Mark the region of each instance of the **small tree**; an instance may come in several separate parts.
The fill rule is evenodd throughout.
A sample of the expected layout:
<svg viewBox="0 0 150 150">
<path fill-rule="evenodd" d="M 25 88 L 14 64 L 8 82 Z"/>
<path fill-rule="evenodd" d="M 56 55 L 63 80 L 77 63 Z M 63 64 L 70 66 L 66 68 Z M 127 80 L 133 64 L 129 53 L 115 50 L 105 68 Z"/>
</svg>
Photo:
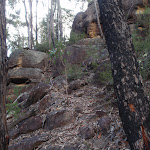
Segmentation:
<svg viewBox="0 0 150 150">
<path fill-rule="evenodd" d="M 5 0 L 1 0 L 0 3 L 0 150 L 8 150 L 8 135 L 7 131 L 6 114 L 5 104 L 6 96 L 6 82 L 7 70 L 6 66 L 7 60 L 6 40 L 6 26 L 5 9 Z"/>
<path fill-rule="evenodd" d="M 98 0 L 99 5 L 100 9 L 100 19 L 103 26 L 105 38 L 106 38 L 106 43 L 108 47 L 109 54 L 112 66 L 112 73 L 114 84 L 114 88 L 116 96 L 117 96 L 119 112 L 123 125 L 124 130 L 127 136 L 128 141 L 131 149 L 134 150 L 150 150 L 150 104 L 147 98 L 144 93 L 141 76 L 140 77 L 138 63 L 136 58 L 128 25 L 127 24 L 124 19 L 124 13 L 122 9 L 122 5 L 121 1 L 115 0 Z"/>
</svg>

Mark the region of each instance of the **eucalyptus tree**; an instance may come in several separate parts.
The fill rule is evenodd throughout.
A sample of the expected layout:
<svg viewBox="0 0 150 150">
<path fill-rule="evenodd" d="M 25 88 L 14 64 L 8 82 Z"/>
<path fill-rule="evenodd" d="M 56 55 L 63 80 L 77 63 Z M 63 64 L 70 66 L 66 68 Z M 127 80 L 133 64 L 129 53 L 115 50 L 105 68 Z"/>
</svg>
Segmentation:
<svg viewBox="0 0 150 150">
<path fill-rule="evenodd" d="M 7 56 L 6 39 L 6 26 L 5 9 L 5 0 L 1 0 L 0 3 L 0 150 L 8 150 L 8 133 L 7 129 L 6 114 L 5 102 L 6 100 L 6 91 L 7 73 Z"/>
<path fill-rule="evenodd" d="M 31 50 L 34 45 L 33 34 L 33 18 L 32 5 L 32 1 L 34 0 L 28 0 L 29 7 L 29 11 L 28 13 L 26 2 L 26 0 L 22 0 L 22 1 L 24 5 L 25 12 L 25 16 L 26 24 L 28 32 L 28 46 Z"/>
<path fill-rule="evenodd" d="M 57 5 L 57 19 L 56 28 L 56 32 L 57 40 L 62 40 L 63 35 L 63 31 L 62 20 L 62 10 L 60 4 L 60 0 L 58 0 L 56 1 Z"/>
<path fill-rule="evenodd" d="M 130 33 L 130 31 L 124 16 L 125 16 L 121 1 L 115 0 L 98 0 L 100 11 L 100 20 L 101 20 L 107 45 L 112 66 L 112 73 L 114 85 L 114 89 L 118 102 L 119 113 L 122 121 L 124 130 L 127 136 L 127 139 L 132 150 L 150 150 L 150 103 L 144 93 L 141 75 L 139 73 L 139 68 L 134 49 Z"/>
<path fill-rule="evenodd" d="M 38 8 L 37 10 L 38 6 L 38 0 L 36 0 L 36 26 L 35 24 L 36 27 L 35 32 L 36 36 L 35 41 L 36 39 L 36 44 L 38 44 L 38 26 L 37 23 L 38 25 L 37 21 L 38 15 L 37 16 Z"/>
<path fill-rule="evenodd" d="M 27 9 L 26 2 L 27 1 L 23 0 L 22 1 L 24 5 L 25 13 L 25 17 L 26 23 L 28 34 L 28 48 L 29 46 L 29 38 L 30 30 L 28 18 L 28 14 Z"/>
</svg>

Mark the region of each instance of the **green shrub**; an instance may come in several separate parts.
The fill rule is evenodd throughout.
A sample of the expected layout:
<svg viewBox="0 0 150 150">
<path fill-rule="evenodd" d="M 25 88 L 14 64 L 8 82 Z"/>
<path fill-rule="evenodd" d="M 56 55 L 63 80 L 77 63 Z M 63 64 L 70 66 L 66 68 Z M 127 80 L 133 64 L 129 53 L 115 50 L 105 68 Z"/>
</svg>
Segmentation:
<svg viewBox="0 0 150 150">
<path fill-rule="evenodd" d="M 69 43 L 69 45 L 74 44 L 80 40 L 85 38 L 86 37 L 84 33 L 78 33 L 72 32 L 70 36 Z"/>
<path fill-rule="evenodd" d="M 150 8 L 148 8 L 146 9 L 144 14 L 138 16 L 137 18 L 137 22 L 135 30 L 132 35 L 133 39 L 133 43 L 138 60 L 140 68 L 140 72 L 144 80 L 146 80 L 147 79 L 150 68 Z M 139 27 L 142 27 L 140 30 Z"/>
<path fill-rule="evenodd" d="M 10 97 L 8 97 L 7 100 L 8 100 L 8 104 L 6 104 L 6 109 L 8 114 L 13 114 L 15 118 L 17 118 L 21 111 L 22 110 L 18 107 L 18 103 L 17 102 L 13 102 L 14 100 Z M 15 86 L 13 90 L 13 94 L 17 97 L 21 94 L 22 87 L 18 86 Z"/>
<path fill-rule="evenodd" d="M 97 84 L 105 84 L 111 81 L 112 81 L 112 76 L 111 65 L 109 64 L 103 64 L 102 69 L 97 69 L 97 70 L 93 78 L 93 82 Z"/>
<path fill-rule="evenodd" d="M 86 74 L 84 72 L 83 74 L 82 67 L 79 65 L 71 64 L 73 65 L 68 65 L 67 68 L 67 73 L 68 79 L 69 81 L 73 80 L 80 79 Z"/>
<path fill-rule="evenodd" d="M 46 52 L 44 53 L 48 52 L 49 48 L 49 44 L 50 43 L 46 42 L 41 44 L 36 44 L 35 49 L 42 52 Z"/>
<path fill-rule="evenodd" d="M 17 98 L 21 93 L 22 87 L 18 86 L 16 86 L 13 91 L 13 93 Z"/>
<path fill-rule="evenodd" d="M 21 111 L 22 110 L 18 107 L 18 103 L 16 102 L 14 103 L 10 103 L 6 104 L 6 109 L 8 114 L 13 114 L 15 118 L 17 118 Z"/>
</svg>

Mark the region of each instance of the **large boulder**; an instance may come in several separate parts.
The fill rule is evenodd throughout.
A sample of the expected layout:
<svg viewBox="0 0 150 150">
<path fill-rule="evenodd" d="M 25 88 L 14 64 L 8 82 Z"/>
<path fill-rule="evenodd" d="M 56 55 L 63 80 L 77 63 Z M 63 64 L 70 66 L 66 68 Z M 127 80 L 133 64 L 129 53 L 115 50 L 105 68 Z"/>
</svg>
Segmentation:
<svg viewBox="0 0 150 150">
<path fill-rule="evenodd" d="M 8 63 L 9 68 L 23 67 L 24 68 L 38 68 L 42 70 L 45 70 L 46 68 L 48 57 L 49 56 L 45 53 L 33 50 L 28 50 L 22 49 L 24 50 L 17 50 L 13 52 L 12 53 L 9 58 L 9 62 Z"/>
<path fill-rule="evenodd" d="M 37 68 L 29 68 L 15 67 L 17 68 L 9 69 L 8 72 L 8 85 L 10 82 L 13 83 L 18 84 L 29 83 L 31 82 L 36 83 L 41 82 L 44 77 L 43 71 L 41 69 Z"/>
<path fill-rule="evenodd" d="M 81 64 L 85 59 L 87 55 L 86 52 L 86 48 L 84 46 L 80 45 L 79 45 L 73 44 L 75 45 L 69 46 L 66 47 L 64 56 L 66 59 L 68 63 L 73 64 Z"/>
<path fill-rule="evenodd" d="M 41 82 L 44 78 L 44 72 L 47 68 L 48 60 L 48 55 L 45 53 L 33 50 L 28 50 L 22 49 L 24 50 L 17 50 L 13 52 L 12 53 L 9 58 L 8 65 L 9 70 L 8 73 L 8 84 L 10 83 L 21 84 L 33 82 L 31 83 L 37 83 Z"/>
<path fill-rule="evenodd" d="M 49 91 L 50 93 L 50 85 L 44 83 L 40 83 L 32 89 L 27 100 L 23 105 L 26 109 L 28 107 L 33 104 L 34 104 L 40 100 L 46 95 L 48 94 Z"/>
<path fill-rule="evenodd" d="M 95 7 L 95 5 L 93 1 L 91 1 L 88 5 L 88 7 L 86 11 L 85 12 L 81 12 L 77 14 L 73 22 L 72 28 L 72 32 L 79 33 L 85 33 L 87 36 L 92 38 L 98 35 L 100 35 L 99 28 L 98 30 L 97 17 Z M 143 13 L 146 7 L 150 5 L 150 3 L 149 1 L 137 0 L 124 0 L 120 1 L 122 4 L 122 9 L 126 10 L 125 11 L 125 18 L 129 24 L 135 24 L 135 22 L 137 18 L 137 14 Z"/>
<path fill-rule="evenodd" d="M 89 38 L 90 36 L 89 32 L 90 34 L 91 32 L 91 24 L 92 26 L 94 23 L 94 28 L 92 28 L 94 30 L 93 32 L 95 33 L 95 37 L 97 35 L 99 35 L 99 31 L 96 29 L 98 29 L 97 20 L 96 12 L 94 2 L 90 2 L 88 6 L 88 8 L 85 12 L 81 12 L 77 14 L 73 22 L 72 28 L 72 32 L 79 33 L 85 33 Z M 96 32 L 97 30 L 97 34 Z"/>
<path fill-rule="evenodd" d="M 36 148 L 44 142 L 45 142 L 49 139 L 47 137 L 43 136 L 34 136 L 30 138 L 26 138 L 21 141 L 18 142 L 18 144 L 13 145 L 9 147 L 9 150 L 32 150 Z"/>
<path fill-rule="evenodd" d="M 18 124 L 18 128 L 15 128 L 10 131 L 9 130 L 9 135 L 11 139 L 14 139 L 21 134 L 26 134 L 37 130 L 41 128 L 42 126 L 42 118 L 39 116 L 34 116 L 36 117 L 32 117 L 26 120 L 22 123 Z"/>
<path fill-rule="evenodd" d="M 44 128 L 44 129 L 48 130 L 52 130 L 59 127 L 62 127 L 68 124 L 73 122 L 75 119 L 75 118 L 72 112 L 71 112 L 64 110 L 58 110 L 60 111 L 55 111 L 48 114 L 47 114 L 45 123 Z"/>
</svg>

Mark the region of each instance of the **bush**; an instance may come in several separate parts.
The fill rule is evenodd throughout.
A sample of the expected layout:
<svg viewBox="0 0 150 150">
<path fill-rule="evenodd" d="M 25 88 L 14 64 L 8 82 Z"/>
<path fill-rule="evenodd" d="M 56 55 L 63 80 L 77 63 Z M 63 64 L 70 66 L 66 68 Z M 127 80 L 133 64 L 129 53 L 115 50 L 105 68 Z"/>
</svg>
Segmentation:
<svg viewBox="0 0 150 150">
<path fill-rule="evenodd" d="M 35 46 L 36 51 L 37 50 L 42 52 L 46 52 L 44 53 L 48 52 L 49 48 L 49 43 L 48 42 L 44 42 L 46 43 L 38 44 Z"/>
<path fill-rule="evenodd" d="M 67 73 L 68 79 L 69 81 L 73 80 L 80 79 L 82 78 L 84 74 L 83 74 L 81 66 L 77 65 L 72 65 L 74 64 L 67 66 Z"/>
<path fill-rule="evenodd" d="M 110 63 L 106 64 L 107 63 L 103 64 L 102 69 L 97 68 L 97 70 L 93 78 L 93 82 L 99 85 L 101 85 L 102 83 L 102 85 L 107 83 L 111 81 L 112 81 L 112 74 L 111 67 Z"/>
<path fill-rule="evenodd" d="M 11 98 L 13 97 L 8 97 L 8 104 L 6 104 L 6 109 L 8 114 L 13 114 L 16 119 L 18 116 L 21 111 L 22 110 L 18 107 L 18 103 L 13 101 L 15 100 Z M 13 95 L 14 93 L 15 97 L 18 97 L 21 93 L 22 87 L 18 86 L 16 86 L 13 90 Z"/>
<path fill-rule="evenodd" d="M 7 113 L 9 114 L 13 114 L 15 118 L 17 118 L 21 111 L 22 110 L 18 107 L 18 103 L 16 102 L 14 103 L 12 103 L 6 104 Z"/>
<path fill-rule="evenodd" d="M 70 36 L 69 42 L 69 46 L 70 45 L 74 44 L 80 40 L 85 38 L 86 37 L 84 33 L 78 33 L 72 32 Z"/>
<path fill-rule="evenodd" d="M 135 30 L 133 34 L 132 33 L 133 40 L 133 44 L 135 48 L 135 50 L 138 60 L 140 68 L 140 72 L 144 80 L 146 80 L 148 78 L 148 74 L 150 69 L 150 8 L 146 8 L 145 13 L 138 16 L 137 18 L 137 22 Z"/>
</svg>

